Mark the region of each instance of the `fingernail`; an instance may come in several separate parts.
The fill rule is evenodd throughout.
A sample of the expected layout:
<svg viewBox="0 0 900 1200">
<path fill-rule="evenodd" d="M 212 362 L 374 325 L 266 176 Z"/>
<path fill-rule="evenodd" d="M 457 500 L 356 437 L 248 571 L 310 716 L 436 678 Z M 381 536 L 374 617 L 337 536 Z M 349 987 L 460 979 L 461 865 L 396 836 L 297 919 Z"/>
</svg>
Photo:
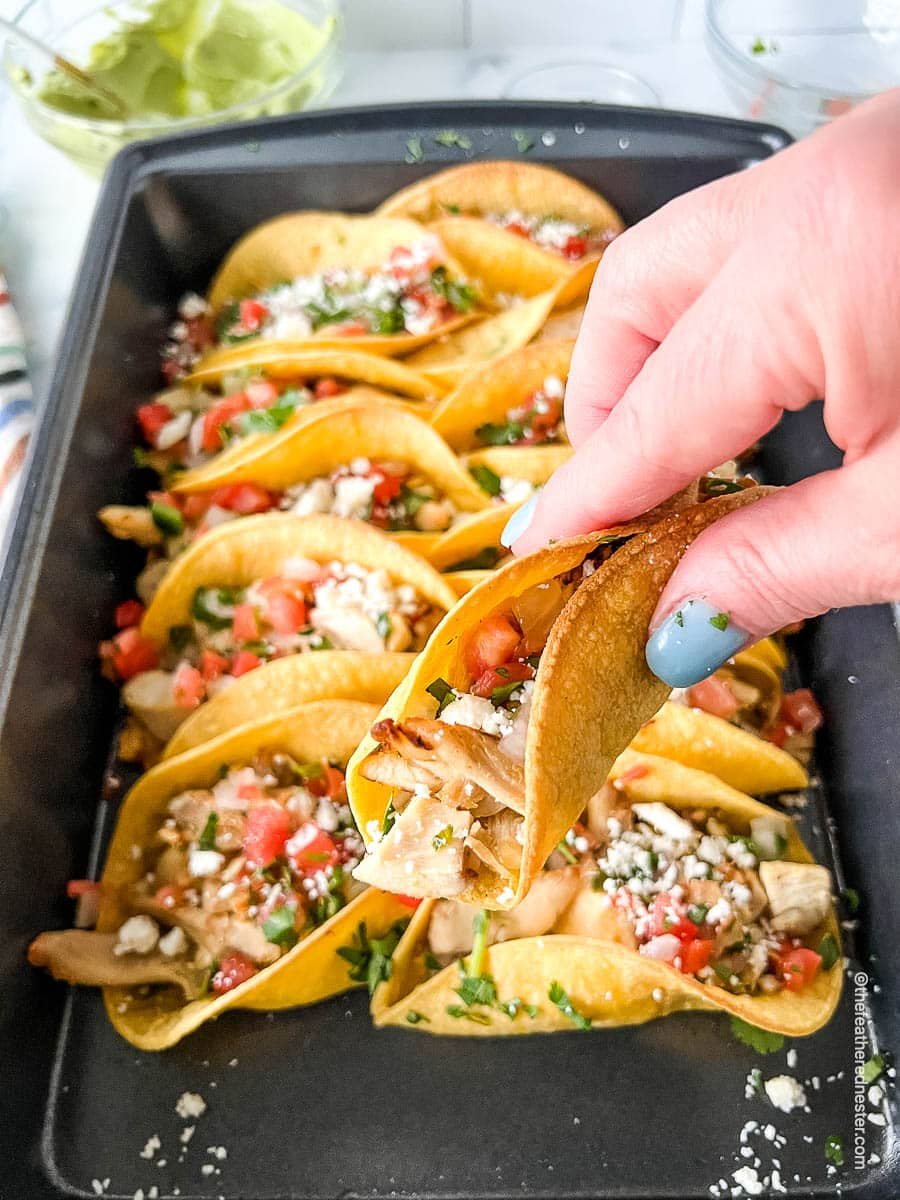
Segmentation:
<svg viewBox="0 0 900 1200">
<path fill-rule="evenodd" d="M 688 687 L 705 678 L 751 640 L 748 632 L 732 622 L 728 615 L 701 598 L 687 601 L 672 613 L 649 638 L 646 648 L 646 661 L 652 672 L 665 682 L 674 687 Z"/>
<path fill-rule="evenodd" d="M 500 543 L 508 549 L 512 547 L 513 543 L 525 533 L 533 518 L 539 498 L 539 493 L 535 493 L 532 497 L 513 513 L 507 522 L 500 536 Z"/>
</svg>

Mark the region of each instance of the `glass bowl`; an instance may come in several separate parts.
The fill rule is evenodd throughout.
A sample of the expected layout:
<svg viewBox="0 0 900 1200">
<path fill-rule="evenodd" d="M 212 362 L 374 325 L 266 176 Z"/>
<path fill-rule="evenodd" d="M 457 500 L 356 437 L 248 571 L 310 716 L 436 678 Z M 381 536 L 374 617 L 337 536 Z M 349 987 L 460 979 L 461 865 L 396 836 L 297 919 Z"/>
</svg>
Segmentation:
<svg viewBox="0 0 900 1200">
<path fill-rule="evenodd" d="M 661 102 L 660 97 L 648 83 L 631 72 L 606 61 L 582 59 L 544 64 L 524 71 L 508 81 L 503 90 L 503 97 L 513 99 L 546 99 L 589 102 L 644 107 L 658 107 Z"/>
<path fill-rule="evenodd" d="M 109 159 L 128 142 L 184 132 L 203 127 L 287 113 L 321 104 L 334 89 L 340 77 L 340 48 L 341 26 L 337 0 L 279 0 L 284 6 L 304 16 L 322 40 L 303 67 L 280 81 L 231 106 L 185 116 L 136 116 L 121 120 L 90 117 L 68 113 L 45 103 L 39 94 L 49 66 L 43 58 L 10 37 L 3 51 L 3 69 L 30 124 L 42 138 L 64 151 L 72 159 L 93 174 L 101 173 Z M 87 64 L 91 47 L 108 36 L 125 19 L 140 20 L 141 7 L 131 0 L 29 0 L 15 17 L 14 22 L 82 67 Z"/>
<path fill-rule="evenodd" d="M 873 95 L 900 83 L 900 4 L 893 0 L 736 0 L 706 0 L 706 34 L 708 47 L 730 94 L 743 116 L 782 126 L 800 137 Z"/>
</svg>

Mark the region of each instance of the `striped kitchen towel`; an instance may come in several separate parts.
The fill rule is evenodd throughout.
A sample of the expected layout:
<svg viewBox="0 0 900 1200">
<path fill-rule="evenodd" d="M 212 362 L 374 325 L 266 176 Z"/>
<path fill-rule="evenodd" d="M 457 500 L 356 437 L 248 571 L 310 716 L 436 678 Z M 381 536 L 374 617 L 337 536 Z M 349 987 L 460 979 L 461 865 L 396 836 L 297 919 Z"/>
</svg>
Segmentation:
<svg viewBox="0 0 900 1200">
<path fill-rule="evenodd" d="M 6 529 L 21 479 L 21 471 L 34 419 L 34 411 L 30 384 L 27 376 L 23 334 L 10 300 L 4 275 L 0 271 L 0 553 L 5 543 Z"/>
</svg>

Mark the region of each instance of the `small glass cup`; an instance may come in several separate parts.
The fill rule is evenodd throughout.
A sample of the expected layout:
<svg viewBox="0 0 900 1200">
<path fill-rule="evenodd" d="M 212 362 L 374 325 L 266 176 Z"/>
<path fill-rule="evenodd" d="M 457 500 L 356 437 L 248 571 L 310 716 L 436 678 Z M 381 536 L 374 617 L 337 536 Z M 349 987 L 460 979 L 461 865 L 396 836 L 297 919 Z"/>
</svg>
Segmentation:
<svg viewBox="0 0 900 1200">
<path fill-rule="evenodd" d="M 542 65 L 527 70 L 511 78 L 503 87 L 503 97 L 510 99 L 536 99 L 602 103 L 638 107 L 659 107 L 661 103 L 660 95 L 644 80 L 630 72 L 611 63 L 589 59 L 581 59 Z"/>
</svg>

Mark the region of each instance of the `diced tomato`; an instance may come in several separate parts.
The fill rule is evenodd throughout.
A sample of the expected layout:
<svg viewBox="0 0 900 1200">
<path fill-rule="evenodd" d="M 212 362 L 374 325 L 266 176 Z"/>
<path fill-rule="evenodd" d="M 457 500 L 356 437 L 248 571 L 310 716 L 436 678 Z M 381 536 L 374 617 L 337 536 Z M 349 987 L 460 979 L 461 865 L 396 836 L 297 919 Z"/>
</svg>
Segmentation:
<svg viewBox="0 0 900 1200">
<path fill-rule="evenodd" d="M 237 416 L 251 408 L 251 403 L 245 392 L 237 392 L 216 402 L 203 416 L 201 447 L 205 452 L 214 453 L 222 449 L 223 443 L 221 428 L 231 422 Z"/>
<path fill-rule="evenodd" d="M 188 523 L 193 524 L 199 522 L 206 514 L 211 505 L 211 495 L 203 493 L 180 496 L 180 508 L 183 516 Z"/>
<path fill-rule="evenodd" d="M 251 483 L 239 483 L 224 486 L 214 490 L 209 497 L 209 504 L 244 515 L 249 515 L 268 511 L 277 503 L 278 495 Z"/>
<path fill-rule="evenodd" d="M 220 961 L 218 969 L 214 974 L 210 983 L 211 991 L 218 996 L 225 994 L 254 977 L 258 972 L 256 965 L 246 956 L 237 952 L 228 955 Z"/>
<path fill-rule="evenodd" d="M 678 938 L 671 934 L 666 933 L 654 937 L 640 946 L 640 953 L 646 957 L 654 960 L 673 964 L 675 959 L 681 955 L 683 947 Z"/>
<path fill-rule="evenodd" d="M 285 809 L 275 804 L 266 804 L 250 809 L 246 818 L 243 848 L 247 862 L 256 867 L 265 867 L 284 852 L 286 842 L 291 834 L 291 816 Z"/>
<path fill-rule="evenodd" d="M 199 667 L 202 678 L 207 683 L 219 678 L 227 672 L 230 664 L 227 657 L 209 649 L 204 649 L 200 655 Z"/>
<path fill-rule="evenodd" d="M 212 320 L 207 314 L 201 314 L 186 320 L 187 330 L 187 335 L 185 340 L 195 352 L 199 352 L 213 345 L 216 340 L 216 331 Z"/>
<path fill-rule="evenodd" d="M 137 410 L 137 418 L 143 438 L 149 444 L 155 446 L 157 438 L 161 430 L 174 416 L 172 409 L 166 404 L 159 402 L 151 402 L 139 406 Z"/>
<path fill-rule="evenodd" d="M 649 773 L 650 768 L 644 764 L 637 764 L 629 768 L 615 779 L 615 783 L 623 785 L 644 777 Z"/>
<path fill-rule="evenodd" d="M 121 630 L 128 627 L 138 625 L 144 616 L 144 605 L 134 598 L 121 603 L 116 607 L 114 617 L 116 628 Z"/>
<path fill-rule="evenodd" d="M 587 251 L 588 244 L 586 237 L 575 235 L 568 237 L 563 247 L 563 256 L 568 259 L 573 261 L 583 258 Z"/>
<path fill-rule="evenodd" d="M 276 632 L 284 634 L 293 634 L 308 625 L 308 611 L 305 602 L 297 593 L 297 586 L 290 581 L 280 578 L 273 578 L 262 582 L 259 587 L 265 599 L 267 620 Z"/>
<path fill-rule="evenodd" d="M 822 726 L 824 719 L 823 713 L 811 691 L 807 689 L 799 689 L 783 695 L 781 703 L 780 717 L 796 731 L 805 734 L 810 734 Z"/>
<path fill-rule="evenodd" d="M 529 428 L 526 432 L 525 440 L 534 443 L 544 442 L 556 429 L 559 424 L 562 415 L 560 405 L 552 402 L 547 412 L 535 413 L 531 420 Z"/>
<path fill-rule="evenodd" d="M 367 325 L 361 320 L 349 321 L 333 327 L 333 331 L 336 335 L 345 337 L 366 335 L 369 331 Z"/>
<path fill-rule="evenodd" d="M 509 616 L 501 613 L 495 613 L 484 619 L 473 632 L 465 649 L 465 660 L 467 669 L 471 678 L 476 679 L 490 667 L 501 666 L 513 657 L 522 635 L 520 630 Z"/>
<path fill-rule="evenodd" d="M 164 909 L 169 910 L 176 908 L 182 903 L 184 896 L 184 889 L 176 885 L 164 885 L 155 892 L 154 899 L 157 904 Z"/>
<path fill-rule="evenodd" d="M 74 879 L 68 881 L 66 885 L 66 894 L 69 899 L 76 899 L 85 895 L 97 893 L 101 890 L 101 884 L 97 881 L 82 879 Z"/>
<path fill-rule="evenodd" d="M 414 910 L 422 903 L 422 898 L 414 897 L 403 894 L 394 894 L 394 898 L 400 902 L 400 904 L 407 908 Z"/>
<path fill-rule="evenodd" d="M 255 299 L 244 299 L 239 302 L 239 320 L 242 327 L 248 331 L 257 331 L 267 316 L 269 311 L 265 305 Z"/>
<path fill-rule="evenodd" d="M 293 868 L 302 874 L 313 874 L 330 866 L 335 866 L 340 858 L 339 848 L 332 837 L 312 821 L 303 824 L 290 838 L 285 847 L 285 852 Z"/>
<path fill-rule="evenodd" d="M 155 644 L 141 635 L 137 627 L 121 630 L 110 643 L 104 643 L 101 647 L 101 657 L 108 657 L 118 678 L 124 682 L 140 673 L 158 667 L 159 653 Z"/>
<path fill-rule="evenodd" d="M 534 668 L 524 662 L 514 660 L 497 667 L 490 667 L 482 673 L 472 685 L 472 690 L 475 695 L 482 697 L 490 697 L 495 689 L 514 683 L 532 679 L 535 674 Z"/>
<path fill-rule="evenodd" d="M 649 930 L 652 936 L 673 935 L 683 942 L 698 938 L 699 927 L 687 917 L 683 904 L 667 893 L 661 893 L 654 900 L 650 915 Z"/>
<path fill-rule="evenodd" d="M 335 379 L 330 377 L 325 377 L 316 381 L 313 389 L 313 393 L 315 400 L 320 400 L 329 398 L 343 393 L 347 389 Z"/>
<path fill-rule="evenodd" d="M 256 611 L 250 603 L 242 603 L 235 606 L 232 623 L 232 634 L 236 642 L 247 642 L 256 641 L 260 634 L 259 624 Z"/>
<path fill-rule="evenodd" d="M 521 237 L 530 238 L 531 234 L 527 226 L 520 222 L 512 221 L 507 223 L 504 227 L 507 231 L 511 232 Z"/>
<path fill-rule="evenodd" d="M 172 688 L 174 700 L 177 706 L 189 709 L 193 709 L 199 706 L 205 695 L 205 683 L 203 675 L 197 668 L 186 662 L 181 662 L 174 673 Z"/>
<path fill-rule="evenodd" d="M 787 990 L 802 991 L 813 979 L 821 968 L 822 958 L 816 951 L 801 946 L 787 949 L 781 953 L 777 961 L 778 975 Z"/>
<path fill-rule="evenodd" d="M 163 378 L 167 385 L 172 385 L 187 372 L 175 359 L 169 358 L 164 361 L 161 366 L 161 371 Z"/>
<path fill-rule="evenodd" d="M 258 380 L 248 385 L 244 391 L 253 409 L 266 409 L 272 406 L 278 398 L 278 389 L 273 383 L 267 380 Z"/>
<path fill-rule="evenodd" d="M 740 706 L 727 680 L 712 674 L 711 676 L 687 689 L 686 698 L 688 705 L 699 708 L 712 715 L 728 720 L 737 712 Z"/>
<path fill-rule="evenodd" d="M 709 964 L 714 944 L 712 940 L 694 938 L 683 943 L 679 956 L 681 961 L 681 970 L 686 974 L 695 975 Z"/>
<path fill-rule="evenodd" d="M 261 666 L 263 661 L 261 657 L 247 650 L 241 650 L 234 655 L 231 664 L 231 675 L 237 678 Z"/>
<path fill-rule="evenodd" d="M 404 477 L 389 473 L 380 468 L 375 468 L 370 473 L 369 477 L 377 480 L 373 490 L 373 498 L 375 503 L 383 506 L 388 504 L 399 495 Z"/>
<path fill-rule="evenodd" d="M 263 797 L 262 789 L 256 784 L 241 784 L 237 790 L 237 795 L 239 799 L 247 801 L 261 800 Z"/>
<path fill-rule="evenodd" d="M 313 795 L 335 799 L 343 794 L 345 786 L 345 777 L 343 771 L 334 767 L 326 760 L 322 760 L 322 774 L 307 781 L 307 788 Z"/>
</svg>

